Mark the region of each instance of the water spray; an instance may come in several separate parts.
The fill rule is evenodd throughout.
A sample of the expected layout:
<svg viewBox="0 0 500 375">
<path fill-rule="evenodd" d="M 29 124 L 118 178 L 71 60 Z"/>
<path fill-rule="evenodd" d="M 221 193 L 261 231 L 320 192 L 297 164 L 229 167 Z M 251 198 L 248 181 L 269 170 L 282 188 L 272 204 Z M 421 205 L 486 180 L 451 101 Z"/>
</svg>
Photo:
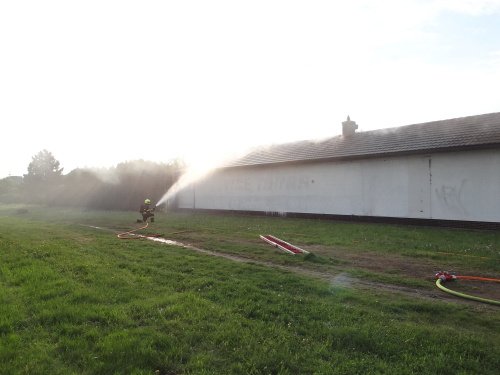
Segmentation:
<svg viewBox="0 0 500 375">
<path fill-rule="evenodd" d="M 206 154 L 203 160 L 194 161 L 181 176 L 178 181 L 173 184 L 156 204 L 157 207 L 165 203 L 176 195 L 180 191 L 192 184 L 206 177 L 217 169 L 237 158 L 242 156 L 248 152 L 248 150 L 244 150 L 236 153 L 232 152 L 231 156 L 215 156 L 211 155 L 211 157 L 207 159 Z"/>
</svg>

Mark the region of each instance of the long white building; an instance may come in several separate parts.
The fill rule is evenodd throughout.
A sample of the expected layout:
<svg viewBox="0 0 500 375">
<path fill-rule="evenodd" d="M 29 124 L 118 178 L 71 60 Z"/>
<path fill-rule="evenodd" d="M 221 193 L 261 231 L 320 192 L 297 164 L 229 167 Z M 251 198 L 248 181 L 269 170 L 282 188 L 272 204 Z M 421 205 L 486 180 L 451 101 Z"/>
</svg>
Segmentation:
<svg viewBox="0 0 500 375">
<path fill-rule="evenodd" d="M 450 224 L 454 222 L 469 223 L 500 224 L 500 112 L 366 132 L 356 132 L 357 125 L 349 119 L 343 123 L 343 134 L 323 141 L 304 141 L 272 146 L 255 150 L 244 157 L 216 170 L 206 178 L 187 187 L 177 194 L 177 206 L 182 209 L 238 211 L 296 216 L 320 216 L 345 219 L 386 220 L 402 219 L 412 222 L 432 220 L 436 223 Z"/>
</svg>

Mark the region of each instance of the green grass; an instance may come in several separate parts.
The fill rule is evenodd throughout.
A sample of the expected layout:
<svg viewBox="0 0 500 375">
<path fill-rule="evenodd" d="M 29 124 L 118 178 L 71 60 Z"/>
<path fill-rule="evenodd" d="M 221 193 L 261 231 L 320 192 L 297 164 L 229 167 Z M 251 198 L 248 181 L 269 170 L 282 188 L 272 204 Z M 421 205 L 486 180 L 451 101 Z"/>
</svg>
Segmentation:
<svg viewBox="0 0 500 375">
<path fill-rule="evenodd" d="M 496 374 L 500 364 L 500 309 L 477 304 L 462 304 L 411 298 L 378 290 L 364 291 L 256 264 L 241 263 L 147 241 L 119 241 L 112 232 L 84 227 L 80 223 L 124 230 L 134 226 L 136 213 L 86 211 L 33 207 L 26 214 L 17 214 L 18 206 L 0 206 L 0 373 L 11 374 L 312 374 L 440 374 L 451 370 L 458 374 Z M 477 255 L 494 258 L 498 256 L 500 236 L 497 232 L 485 232 L 341 223 L 293 219 L 180 214 L 159 215 L 154 230 L 165 234 L 183 232 L 168 237 L 204 248 L 266 262 L 335 273 L 353 266 L 328 256 L 329 247 L 362 254 L 396 255 L 416 261 L 434 261 L 436 249 L 455 254 L 451 265 L 494 274 L 498 270 L 496 263 L 478 257 L 473 262 L 460 256 L 469 247 Z M 304 246 L 325 246 L 324 253 L 301 257 L 292 257 L 275 251 L 258 240 L 258 233 L 271 233 Z M 389 282 L 394 275 L 380 272 L 378 276 Z M 450 258 L 438 254 L 438 261 Z M 421 286 L 427 281 L 414 279 Z"/>
</svg>

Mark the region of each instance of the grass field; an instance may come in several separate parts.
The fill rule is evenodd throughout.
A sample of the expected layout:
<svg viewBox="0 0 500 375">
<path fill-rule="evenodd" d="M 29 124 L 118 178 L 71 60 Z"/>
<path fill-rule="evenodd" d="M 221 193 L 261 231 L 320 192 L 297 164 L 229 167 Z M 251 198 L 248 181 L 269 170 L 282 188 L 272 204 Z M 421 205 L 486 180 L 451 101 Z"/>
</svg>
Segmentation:
<svg viewBox="0 0 500 375">
<path fill-rule="evenodd" d="M 159 233 L 170 239 L 212 252 L 208 254 L 177 246 L 169 246 L 146 240 L 119 240 L 114 233 L 135 227 L 136 212 L 105 212 L 7 205 L 0 206 L 0 374 L 444 374 L 497 374 L 500 367 L 500 307 L 459 300 L 436 289 L 433 282 L 433 272 L 443 269 L 465 274 L 499 277 L 500 232 L 472 231 L 294 219 L 171 213 L 157 215 L 157 222 L 143 233 Z M 259 239 L 257 235 L 270 233 L 313 252 L 308 256 L 292 256 L 281 253 Z M 498 286 L 457 284 L 456 288 L 500 299 Z"/>
</svg>

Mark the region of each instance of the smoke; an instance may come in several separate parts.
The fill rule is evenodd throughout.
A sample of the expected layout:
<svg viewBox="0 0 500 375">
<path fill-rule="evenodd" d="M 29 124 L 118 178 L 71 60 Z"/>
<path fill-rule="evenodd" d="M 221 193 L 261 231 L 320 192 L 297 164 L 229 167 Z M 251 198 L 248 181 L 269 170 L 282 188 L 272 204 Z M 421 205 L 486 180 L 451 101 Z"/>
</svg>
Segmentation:
<svg viewBox="0 0 500 375">
<path fill-rule="evenodd" d="M 99 167 L 91 167 L 87 168 L 81 169 L 90 173 L 91 173 L 102 182 L 107 184 L 111 184 L 115 185 L 119 183 L 119 177 L 114 168 Z"/>
</svg>

